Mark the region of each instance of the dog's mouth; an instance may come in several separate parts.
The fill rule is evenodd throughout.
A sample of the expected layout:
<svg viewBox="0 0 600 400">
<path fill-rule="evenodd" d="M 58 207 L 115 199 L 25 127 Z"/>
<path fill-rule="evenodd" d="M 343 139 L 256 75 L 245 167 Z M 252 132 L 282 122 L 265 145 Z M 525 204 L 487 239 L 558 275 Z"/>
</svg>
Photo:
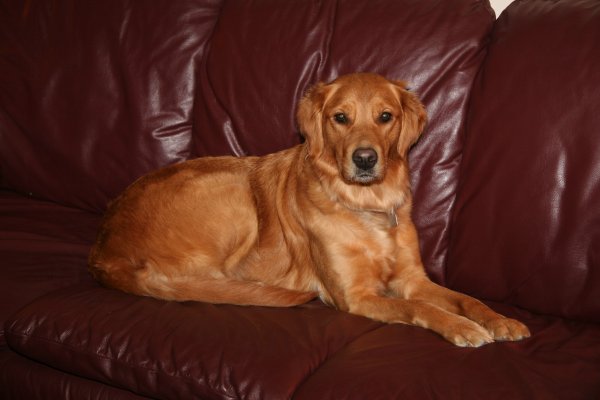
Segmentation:
<svg viewBox="0 0 600 400">
<path fill-rule="evenodd" d="M 354 175 L 352 176 L 350 180 L 355 183 L 365 184 L 369 184 L 375 181 L 379 180 L 379 178 L 377 174 L 372 170 L 365 171 L 361 170 L 360 171 L 356 171 Z"/>
<path fill-rule="evenodd" d="M 364 170 L 357 168 L 353 168 L 347 173 L 343 174 L 344 178 L 347 183 L 352 184 L 369 185 L 381 181 L 382 177 L 379 168 L 373 168 L 368 170 Z"/>
</svg>

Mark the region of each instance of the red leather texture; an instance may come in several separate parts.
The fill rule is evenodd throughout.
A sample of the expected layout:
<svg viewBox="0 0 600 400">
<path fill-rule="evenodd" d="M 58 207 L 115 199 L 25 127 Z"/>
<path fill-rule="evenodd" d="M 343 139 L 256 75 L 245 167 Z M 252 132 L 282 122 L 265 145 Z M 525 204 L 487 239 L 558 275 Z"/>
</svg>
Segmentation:
<svg viewBox="0 0 600 400">
<path fill-rule="evenodd" d="M 600 395 L 600 326 L 570 323 L 554 318 L 545 318 L 497 304 L 489 304 L 498 311 L 524 321 L 533 332 L 533 338 L 524 343 L 513 343 L 495 344 L 477 349 L 458 349 L 437 341 L 425 332 L 412 328 L 393 325 L 386 326 L 362 336 L 327 360 L 296 392 L 294 399 L 308 400 L 320 398 L 335 399 L 506 399 L 516 400 L 547 399 L 592 400 Z"/>
<path fill-rule="evenodd" d="M 447 283 L 451 286 L 479 297 L 507 302 L 538 312 L 599 322 L 600 317 L 600 146 L 598 142 L 600 125 L 600 90 L 600 3 L 596 1 L 565 1 L 551 2 L 535 0 L 513 4 L 499 19 L 473 96 L 471 117 L 461 172 L 461 182 L 452 231 L 452 250 L 447 270 Z"/>
<path fill-rule="evenodd" d="M 0 347 L 5 343 L 3 322 L 23 305 L 50 291 L 84 282 L 94 282 L 85 267 L 88 252 L 95 237 L 100 217 L 87 212 L 54 204 L 49 202 L 27 198 L 16 194 L 0 191 Z"/>
<path fill-rule="evenodd" d="M 562 321 L 556 318 L 538 316 L 506 306 L 491 304 L 504 314 L 525 321 L 533 332 L 532 339 L 519 343 L 496 343 L 477 349 L 456 348 L 425 329 L 403 325 L 387 325 L 336 311 L 317 302 L 290 309 L 166 302 L 132 296 L 106 289 L 79 287 L 57 291 L 21 309 L 7 328 L 7 339 L 12 348 L 31 358 L 83 377 L 133 391 L 139 394 L 164 399 L 208 398 L 213 399 L 251 398 L 278 399 L 362 399 L 383 398 L 476 399 L 488 397 L 514 399 L 555 399 L 588 400 L 593 393 L 600 393 L 600 326 Z"/>
<path fill-rule="evenodd" d="M 67 288 L 53 293 L 23 309 L 8 328 L 8 337 L 11 347 L 25 355 L 63 370 L 95 380 L 132 390 L 139 394 L 167 399 L 210 398 L 252 398 L 281 399 L 290 398 L 299 384 L 330 355 L 347 345 L 362 334 L 382 326 L 372 320 L 338 312 L 319 303 L 290 309 L 213 305 L 194 302 L 183 303 L 169 302 L 127 295 L 113 290 L 84 288 Z"/>
<path fill-rule="evenodd" d="M 56 399 L 116 400 L 138 400 L 149 399 L 125 390 L 119 389 L 96 382 L 78 377 L 30 360 L 15 353 L 0 350 L 0 398 L 5 399 L 43 400 Z"/>
<path fill-rule="evenodd" d="M 0 65 L 0 122 L 0 186 L 59 203 L 94 210 L 104 210 L 106 203 L 140 175 L 164 165 L 188 158 L 191 151 L 196 62 L 203 56 L 207 39 L 217 17 L 219 2 L 202 0 L 156 0 L 149 6 L 142 2 L 120 2 L 66 0 L 53 2 L 5 1 L 0 3 L 0 47 L 2 54 Z"/>
</svg>

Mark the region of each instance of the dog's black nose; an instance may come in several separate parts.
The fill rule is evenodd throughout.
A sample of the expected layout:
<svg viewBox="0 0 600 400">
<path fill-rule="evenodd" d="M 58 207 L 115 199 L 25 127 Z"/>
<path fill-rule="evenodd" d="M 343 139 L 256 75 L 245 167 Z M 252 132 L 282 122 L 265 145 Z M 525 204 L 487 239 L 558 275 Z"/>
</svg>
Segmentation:
<svg viewBox="0 0 600 400">
<path fill-rule="evenodd" d="M 352 156 L 352 160 L 357 167 L 362 170 L 368 170 L 374 167 L 377 162 L 378 158 L 377 153 L 374 149 L 370 148 L 359 148 L 354 151 Z"/>
</svg>

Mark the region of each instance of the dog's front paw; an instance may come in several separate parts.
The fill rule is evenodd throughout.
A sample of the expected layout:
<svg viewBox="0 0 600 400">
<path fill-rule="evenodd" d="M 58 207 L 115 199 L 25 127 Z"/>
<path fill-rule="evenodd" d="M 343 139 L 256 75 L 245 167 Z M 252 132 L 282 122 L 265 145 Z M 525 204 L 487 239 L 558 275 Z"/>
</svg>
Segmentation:
<svg viewBox="0 0 600 400">
<path fill-rule="evenodd" d="M 495 341 L 490 332 L 478 324 L 465 318 L 460 317 L 460 321 L 455 322 L 447 327 L 442 334 L 445 339 L 457 346 L 462 347 L 478 347 Z"/>
<path fill-rule="evenodd" d="M 518 341 L 527 338 L 531 336 L 529 329 L 522 323 L 516 320 L 504 317 L 500 317 L 486 322 L 483 325 L 493 337 L 494 340 L 499 341 Z"/>
</svg>

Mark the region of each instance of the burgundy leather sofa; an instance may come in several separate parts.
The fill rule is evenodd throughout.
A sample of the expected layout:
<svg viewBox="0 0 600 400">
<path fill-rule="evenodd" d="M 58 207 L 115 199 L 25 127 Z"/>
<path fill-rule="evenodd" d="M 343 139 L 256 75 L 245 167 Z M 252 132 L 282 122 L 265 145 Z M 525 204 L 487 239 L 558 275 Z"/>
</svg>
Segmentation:
<svg viewBox="0 0 600 400">
<path fill-rule="evenodd" d="M 0 0 L 0 365 L 0 399 L 600 399 L 600 3 L 596 0 L 517 0 L 496 20 L 486 0 L 286 0 L 159 0 L 147 1 L 89 0 Z M 485 300 L 493 308 L 528 324 L 533 337 L 516 343 L 495 343 L 476 349 L 455 347 L 428 330 L 404 325 L 388 325 L 336 311 L 316 301 L 288 309 L 169 302 L 133 296 L 99 286 L 86 271 L 86 259 L 106 203 L 140 175 L 161 166 L 204 155 L 261 155 L 294 145 L 301 140 L 293 118 L 298 99 L 309 85 L 354 71 L 370 71 L 409 81 L 428 109 L 429 125 L 411 154 L 414 212 L 424 260 L 432 280 Z"/>
</svg>

